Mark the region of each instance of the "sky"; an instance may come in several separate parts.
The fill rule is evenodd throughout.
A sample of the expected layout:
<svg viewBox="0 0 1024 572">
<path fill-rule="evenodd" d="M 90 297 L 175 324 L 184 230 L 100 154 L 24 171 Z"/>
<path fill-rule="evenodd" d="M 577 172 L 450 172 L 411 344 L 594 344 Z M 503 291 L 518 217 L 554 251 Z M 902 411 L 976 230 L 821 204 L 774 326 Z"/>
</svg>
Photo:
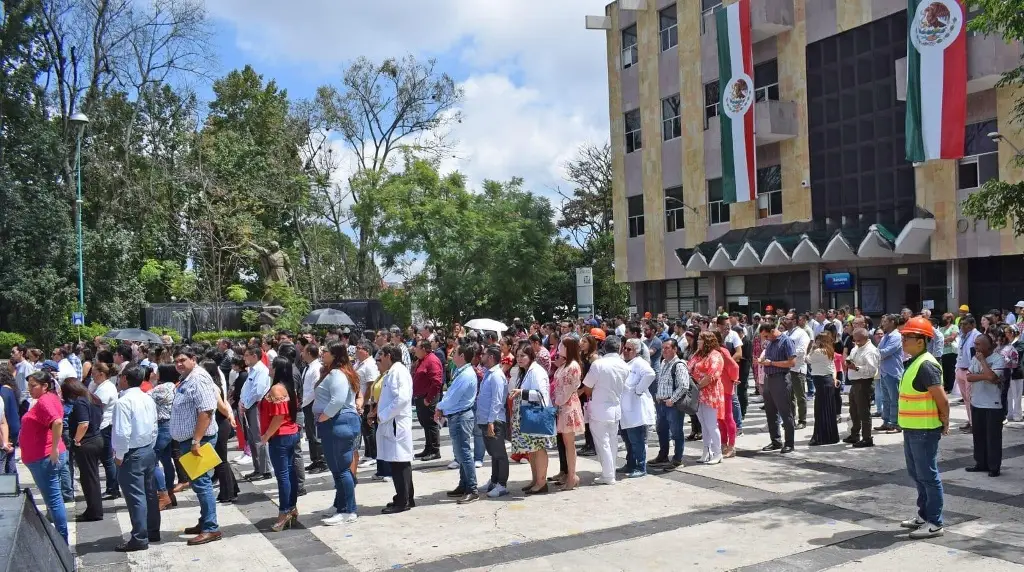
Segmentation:
<svg viewBox="0 0 1024 572">
<path fill-rule="evenodd" d="M 436 58 L 440 70 L 449 74 L 464 87 L 463 120 L 451 132 L 458 147 L 441 168 L 463 172 L 474 189 L 485 179 L 505 180 L 515 175 L 524 178 L 528 189 L 551 198 L 556 209 L 559 203 L 555 187 L 568 191 L 562 168 L 582 143 L 604 143 L 609 137 L 605 32 L 584 29 L 585 14 L 604 14 L 604 0 L 377 0 L 368 2 L 357 0 L 205 0 L 215 25 L 220 74 L 250 64 L 266 79 L 273 79 L 294 98 L 311 97 L 318 85 L 338 84 L 345 65 L 361 55 L 377 60 L 411 54 L 419 58 Z"/>
</svg>

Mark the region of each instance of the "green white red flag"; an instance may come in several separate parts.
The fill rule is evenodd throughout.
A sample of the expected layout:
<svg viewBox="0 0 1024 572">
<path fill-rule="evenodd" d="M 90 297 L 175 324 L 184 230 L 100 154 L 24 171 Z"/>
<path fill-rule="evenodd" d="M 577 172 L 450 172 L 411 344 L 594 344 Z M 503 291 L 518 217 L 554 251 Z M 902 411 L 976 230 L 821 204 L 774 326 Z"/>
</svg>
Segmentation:
<svg viewBox="0 0 1024 572">
<path fill-rule="evenodd" d="M 730 203 L 747 201 L 757 198 L 756 181 L 754 115 L 755 88 L 753 80 L 753 64 L 750 13 L 750 0 L 740 0 L 719 11 L 716 15 L 717 21 L 719 69 L 719 82 L 721 94 L 721 106 L 720 121 L 724 203 Z"/>
</svg>

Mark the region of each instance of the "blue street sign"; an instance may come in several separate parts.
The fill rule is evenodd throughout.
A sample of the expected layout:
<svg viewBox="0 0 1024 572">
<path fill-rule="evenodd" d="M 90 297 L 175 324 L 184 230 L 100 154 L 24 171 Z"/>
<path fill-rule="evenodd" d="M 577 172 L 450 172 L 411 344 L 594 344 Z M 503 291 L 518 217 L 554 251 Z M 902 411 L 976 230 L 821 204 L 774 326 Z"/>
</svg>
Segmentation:
<svg viewBox="0 0 1024 572">
<path fill-rule="evenodd" d="M 72 315 L 72 325 L 77 326 L 84 326 L 84 313 L 78 312 L 74 312 Z"/>
</svg>

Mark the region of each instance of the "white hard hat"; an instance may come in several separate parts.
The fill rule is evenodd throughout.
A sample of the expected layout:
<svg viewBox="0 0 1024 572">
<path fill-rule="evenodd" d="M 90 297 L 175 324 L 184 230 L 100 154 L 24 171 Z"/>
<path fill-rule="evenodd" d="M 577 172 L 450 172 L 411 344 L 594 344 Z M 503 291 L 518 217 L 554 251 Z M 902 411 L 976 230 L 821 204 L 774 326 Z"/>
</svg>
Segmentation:
<svg viewBox="0 0 1024 572">
<path fill-rule="evenodd" d="M 1024 300 L 1021 300 L 1016 303 L 1015 307 L 1022 308 L 1020 307 L 1024 307 Z"/>
</svg>

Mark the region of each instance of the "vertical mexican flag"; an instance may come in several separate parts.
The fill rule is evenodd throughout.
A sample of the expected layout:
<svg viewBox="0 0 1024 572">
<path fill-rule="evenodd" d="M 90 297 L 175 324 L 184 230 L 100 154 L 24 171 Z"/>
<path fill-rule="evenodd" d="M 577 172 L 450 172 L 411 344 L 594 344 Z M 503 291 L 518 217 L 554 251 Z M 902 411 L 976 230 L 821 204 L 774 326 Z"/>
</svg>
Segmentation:
<svg viewBox="0 0 1024 572">
<path fill-rule="evenodd" d="M 730 203 L 747 201 L 756 199 L 754 112 L 755 95 L 754 91 L 750 15 L 750 0 L 739 0 L 717 13 L 719 80 L 721 95 L 721 106 L 720 121 L 724 203 Z"/>
<path fill-rule="evenodd" d="M 965 135 L 967 74 L 965 21 L 963 0 L 908 0 L 908 69 L 906 103 L 906 156 L 908 161 L 921 162 L 936 159 L 957 159 L 963 156 Z"/>
</svg>

